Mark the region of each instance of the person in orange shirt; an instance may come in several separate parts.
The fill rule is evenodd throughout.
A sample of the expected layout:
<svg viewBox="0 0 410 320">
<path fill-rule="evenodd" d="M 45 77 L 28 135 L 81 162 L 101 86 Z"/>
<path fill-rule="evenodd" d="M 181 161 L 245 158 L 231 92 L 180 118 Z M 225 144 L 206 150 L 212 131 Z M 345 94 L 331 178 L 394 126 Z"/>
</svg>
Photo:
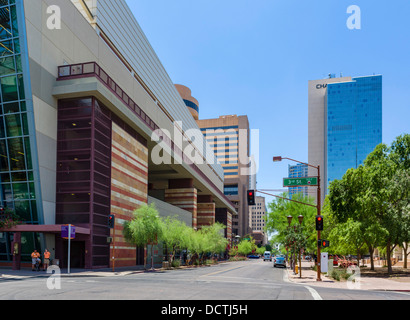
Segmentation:
<svg viewBox="0 0 410 320">
<path fill-rule="evenodd" d="M 43 269 L 44 271 L 48 268 L 50 261 L 50 255 L 51 255 L 49 251 L 46 249 L 45 248 L 44 257 Z"/>
<path fill-rule="evenodd" d="M 32 271 L 35 271 L 35 267 L 37 262 L 37 259 L 39 259 L 40 255 L 41 254 L 36 251 L 38 250 L 34 250 L 31 255 L 32 261 Z"/>
</svg>

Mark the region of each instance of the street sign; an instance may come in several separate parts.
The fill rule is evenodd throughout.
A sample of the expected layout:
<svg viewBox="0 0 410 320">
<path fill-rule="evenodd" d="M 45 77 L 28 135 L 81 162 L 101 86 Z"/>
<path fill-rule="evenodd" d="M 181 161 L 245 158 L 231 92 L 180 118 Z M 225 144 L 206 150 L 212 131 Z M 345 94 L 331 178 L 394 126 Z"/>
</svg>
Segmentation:
<svg viewBox="0 0 410 320">
<path fill-rule="evenodd" d="M 68 240 L 68 265 L 67 270 L 68 274 L 70 274 L 71 254 L 71 240 L 75 239 L 76 229 L 76 227 L 70 224 L 69 225 L 65 225 L 61 226 L 61 237 Z"/>
<path fill-rule="evenodd" d="M 286 187 L 295 187 L 314 186 L 318 186 L 318 178 L 316 177 L 303 177 L 299 178 L 284 178 L 283 181 L 283 186 Z"/>
<path fill-rule="evenodd" d="M 69 225 L 65 225 L 61 227 L 61 237 L 66 240 L 70 238 L 71 240 L 75 239 L 76 233 L 76 227 L 72 225 L 71 224 L 71 229 Z M 69 236 L 69 228 L 71 232 L 70 237 Z"/>
</svg>

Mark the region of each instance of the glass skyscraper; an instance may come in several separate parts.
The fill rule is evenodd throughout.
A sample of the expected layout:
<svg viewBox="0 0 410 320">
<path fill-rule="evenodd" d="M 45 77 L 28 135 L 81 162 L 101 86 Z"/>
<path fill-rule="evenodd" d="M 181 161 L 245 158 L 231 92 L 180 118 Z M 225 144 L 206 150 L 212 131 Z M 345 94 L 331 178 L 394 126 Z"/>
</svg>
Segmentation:
<svg viewBox="0 0 410 320">
<path fill-rule="evenodd" d="M 308 177 L 308 166 L 305 164 L 298 164 L 296 165 L 289 165 L 288 170 L 288 177 L 291 178 L 295 178 Z M 289 189 L 289 195 L 291 199 L 294 194 L 301 193 L 306 197 L 308 196 L 308 187 L 292 187 L 287 189 Z"/>
<path fill-rule="evenodd" d="M 325 113 L 327 117 L 325 140 L 326 148 L 327 152 L 325 153 L 327 168 L 327 186 L 332 181 L 336 179 L 341 179 L 349 168 L 356 168 L 363 164 L 369 153 L 371 153 L 378 144 L 382 143 L 382 76 L 379 75 L 375 76 L 370 76 L 354 78 L 350 81 L 337 83 L 329 83 L 327 87 L 327 93 L 325 103 Z"/>
<path fill-rule="evenodd" d="M 43 217 L 41 213 L 41 196 L 39 192 L 38 164 L 37 162 L 33 107 L 31 95 L 30 79 L 27 72 L 28 68 L 28 56 L 24 20 L 22 16 L 23 9 L 21 1 L 9 0 L 0 0 L 0 7 L 0 136 L 0 205 L 12 211 L 26 224 L 38 224 L 43 222 Z M 0 261 L 7 261 L 11 259 L 10 243 L 12 239 L 10 233 L 2 233 L 0 240 Z M 34 233 L 26 233 L 23 240 L 26 244 L 22 249 L 23 259 L 29 259 L 32 248 L 40 241 L 39 235 Z"/>
</svg>

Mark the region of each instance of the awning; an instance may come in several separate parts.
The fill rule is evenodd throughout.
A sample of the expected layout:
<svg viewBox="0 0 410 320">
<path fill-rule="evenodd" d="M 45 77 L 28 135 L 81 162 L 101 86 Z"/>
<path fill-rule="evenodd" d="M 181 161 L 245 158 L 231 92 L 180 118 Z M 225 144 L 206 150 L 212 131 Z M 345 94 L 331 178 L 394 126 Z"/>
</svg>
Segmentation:
<svg viewBox="0 0 410 320">
<path fill-rule="evenodd" d="M 57 234 L 61 233 L 61 227 L 66 225 L 18 225 L 14 227 L 6 229 L 0 229 L 0 232 L 33 232 L 38 233 L 53 234 Z M 89 228 L 85 228 L 76 226 L 76 234 L 89 235 L 91 233 Z"/>
</svg>

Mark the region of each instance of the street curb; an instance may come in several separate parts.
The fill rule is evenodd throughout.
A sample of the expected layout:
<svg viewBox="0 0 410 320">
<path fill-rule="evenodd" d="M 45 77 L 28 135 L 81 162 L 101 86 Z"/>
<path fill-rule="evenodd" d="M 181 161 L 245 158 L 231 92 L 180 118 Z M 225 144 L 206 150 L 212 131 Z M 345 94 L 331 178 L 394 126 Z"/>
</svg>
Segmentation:
<svg viewBox="0 0 410 320">
<path fill-rule="evenodd" d="M 394 292 L 408 294 L 410 293 L 410 288 L 409 290 L 405 289 L 389 289 L 383 288 L 379 289 L 375 288 L 365 289 L 366 288 L 362 288 L 359 290 L 365 291 L 384 292 Z M 299 283 L 296 281 L 292 280 L 289 276 L 289 272 L 293 271 L 291 269 L 287 267 L 286 269 L 286 273 L 284 275 L 284 281 L 295 284 L 303 286 L 307 286 L 307 284 L 305 283 Z M 337 287 L 333 287 L 329 286 L 330 287 L 325 286 L 321 286 L 320 283 L 311 283 L 313 284 L 309 284 L 314 287 L 327 288 L 331 288 L 338 289 Z"/>
</svg>

